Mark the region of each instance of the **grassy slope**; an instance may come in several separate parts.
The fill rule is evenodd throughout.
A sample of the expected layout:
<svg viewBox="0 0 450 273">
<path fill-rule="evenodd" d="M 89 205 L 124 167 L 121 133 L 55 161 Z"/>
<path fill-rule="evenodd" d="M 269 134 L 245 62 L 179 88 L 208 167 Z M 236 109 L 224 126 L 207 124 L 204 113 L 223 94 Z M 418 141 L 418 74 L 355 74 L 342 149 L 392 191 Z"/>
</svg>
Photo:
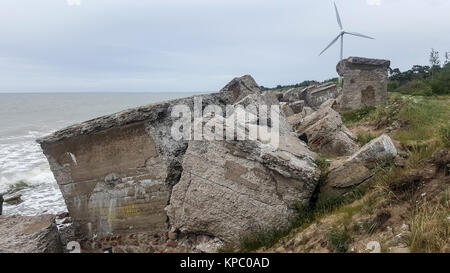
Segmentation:
<svg viewBox="0 0 450 273">
<path fill-rule="evenodd" d="M 391 189 L 391 184 L 413 170 L 421 169 L 437 149 L 450 146 L 450 96 L 430 97 L 416 97 L 391 94 L 387 104 L 346 113 L 343 114 L 343 120 L 350 129 L 365 128 L 358 135 L 359 143 L 364 144 L 388 129 L 390 137 L 396 142 L 398 149 L 407 155 L 405 166 L 399 167 L 393 164 L 381 165 L 377 169 L 368 189 L 365 193 L 356 191 L 344 197 L 323 202 L 312 208 L 299 207 L 299 215 L 290 226 L 261 232 L 242 239 L 240 246 L 223 248 L 224 252 L 238 251 L 245 252 L 257 251 L 282 252 L 313 252 L 330 251 L 334 252 L 359 251 L 363 250 L 369 240 L 379 241 L 383 252 L 405 247 L 414 252 L 441 252 L 450 251 L 449 246 L 450 229 L 449 220 L 450 192 L 448 188 L 440 189 L 442 191 L 429 200 L 401 200 Z M 383 215 L 390 214 L 389 226 L 381 228 Z M 323 156 L 317 162 L 325 172 L 327 161 Z"/>
<path fill-rule="evenodd" d="M 378 200 L 371 202 L 373 206 L 398 202 L 402 205 L 406 205 L 412 211 L 403 213 L 408 226 L 407 235 L 404 243 L 414 252 L 450 252 L 449 243 L 450 227 L 448 218 L 450 214 L 450 205 L 448 197 L 449 190 L 448 186 L 442 185 L 441 192 L 429 200 L 424 196 L 423 200 L 417 200 L 412 204 L 407 201 L 402 203 L 397 200 L 399 198 L 388 188 L 392 183 L 408 173 L 424 168 L 428 159 L 441 147 L 450 148 L 450 96 L 415 97 L 396 94 L 391 94 L 388 104 L 377 107 L 359 121 L 355 120 L 347 121 L 351 127 L 368 120 L 374 126 L 391 126 L 393 130 L 390 135 L 393 140 L 398 142 L 400 150 L 406 151 L 408 157 L 406 161 L 405 167 L 390 166 L 381 170 L 372 182 L 372 188 L 368 195 Z"/>
</svg>

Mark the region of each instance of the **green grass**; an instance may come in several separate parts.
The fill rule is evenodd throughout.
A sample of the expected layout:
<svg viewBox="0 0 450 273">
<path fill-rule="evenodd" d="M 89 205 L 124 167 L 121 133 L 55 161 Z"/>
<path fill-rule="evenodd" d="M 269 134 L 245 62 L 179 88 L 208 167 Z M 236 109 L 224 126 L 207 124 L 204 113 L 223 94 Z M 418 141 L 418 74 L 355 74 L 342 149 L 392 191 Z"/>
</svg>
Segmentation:
<svg viewBox="0 0 450 273">
<path fill-rule="evenodd" d="M 375 110 L 356 113 L 347 116 L 346 122 L 353 126 L 359 123 L 368 121 L 375 125 L 392 126 L 394 130 L 390 137 L 407 147 L 408 155 L 405 168 L 398 167 L 388 162 L 379 162 L 374 170 L 370 188 L 367 190 L 371 194 L 366 197 L 361 212 L 365 212 L 371 215 L 388 204 L 395 203 L 398 198 L 392 191 L 389 186 L 393 182 L 398 180 L 409 170 L 421 168 L 437 149 L 444 146 L 450 148 L 450 96 L 414 97 L 392 93 L 386 105 L 377 106 Z M 443 193 L 443 205 L 437 206 L 429 206 L 412 212 L 411 228 L 412 232 L 410 244 L 412 252 L 443 252 L 447 251 L 449 231 L 448 210 L 448 193 Z M 334 234 L 334 248 L 344 250 L 345 241 L 342 236 Z M 376 223 L 369 221 L 363 224 L 362 229 L 370 234 L 376 231 L 377 227 Z M 352 225 L 351 212 L 343 220 L 344 227 Z M 359 136 L 359 141 L 363 143 L 369 140 L 369 134 Z"/>
<path fill-rule="evenodd" d="M 357 140 L 360 145 L 363 146 L 368 143 L 372 140 L 376 138 L 377 137 L 373 135 L 369 132 L 359 132 L 357 136 Z"/>
<path fill-rule="evenodd" d="M 319 154 L 314 161 L 314 162 L 318 167 L 320 171 L 320 175 L 319 179 L 318 188 L 319 188 L 326 182 L 328 175 L 328 169 L 330 165 L 330 158 L 332 158 L 332 156 L 325 155 L 323 154 Z M 317 198 L 319 196 L 313 196 L 313 198 Z"/>
<path fill-rule="evenodd" d="M 396 127 L 398 126 L 396 119 L 398 113 L 405 103 L 404 98 L 401 94 L 396 93 L 392 93 L 389 95 L 389 99 L 387 103 L 376 106 L 372 106 L 366 107 L 360 109 L 349 111 L 342 113 L 342 119 L 345 125 L 349 127 L 352 127 L 361 123 L 365 122 L 369 122 L 380 127 L 385 127 L 389 126 Z"/>
<path fill-rule="evenodd" d="M 439 135 L 441 140 L 443 144 L 446 148 L 450 148 L 450 123 L 447 123 L 440 127 L 439 131 Z"/>
<path fill-rule="evenodd" d="M 360 109 L 344 112 L 341 114 L 342 118 L 343 121 L 346 126 L 350 126 L 356 123 L 367 120 L 370 118 L 371 114 L 375 112 L 376 108 L 376 107 L 372 106 L 368 106 Z"/>
<path fill-rule="evenodd" d="M 447 189 L 440 194 L 440 201 L 441 203 L 445 203 L 450 204 L 450 187 L 447 188 Z"/>
<path fill-rule="evenodd" d="M 410 220 L 411 234 L 409 237 L 409 244 L 412 252 L 417 253 L 448 253 L 450 250 L 448 241 L 450 237 L 450 222 L 448 219 L 448 209 L 450 204 L 449 201 L 437 204 L 425 202 L 421 205 L 416 207 Z"/>
<path fill-rule="evenodd" d="M 322 173 L 326 172 L 329 166 L 330 166 L 330 162 L 329 162 L 332 157 L 332 156 L 327 155 L 323 154 L 319 154 L 315 160 L 314 159 L 314 163 L 318 166 Z"/>
<path fill-rule="evenodd" d="M 327 233 L 326 237 L 329 244 L 335 253 L 344 253 L 348 251 L 348 248 L 352 240 L 350 235 L 346 228 L 342 231 L 338 230 L 333 230 L 328 233 Z"/>
<path fill-rule="evenodd" d="M 296 217 L 292 220 L 288 226 L 284 227 L 262 230 L 251 235 L 242 237 L 238 246 L 227 245 L 219 251 L 221 252 L 229 253 L 234 252 L 241 252 L 245 253 L 252 252 L 263 247 L 271 247 L 288 235 L 289 235 L 292 230 L 300 228 L 300 229 L 305 228 L 319 218 L 330 213 L 337 211 L 343 206 L 361 198 L 365 194 L 361 191 L 356 189 L 345 195 L 319 202 L 312 208 L 306 205 L 298 204 L 297 209 L 298 212 Z"/>
<path fill-rule="evenodd" d="M 406 105 L 401 110 L 396 117 L 404 126 L 396 131 L 392 136 L 396 140 L 405 143 L 409 141 L 425 141 L 433 139 L 440 135 L 439 130 L 442 128 L 450 128 L 450 101 L 449 97 L 432 97 L 434 98 L 420 100 L 410 99 Z"/>
<path fill-rule="evenodd" d="M 446 147 L 450 147 L 450 96 L 419 97 L 404 95 L 397 93 L 390 93 L 389 100 L 387 104 L 376 106 L 378 107 L 367 107 L 360 109 L 342 113 L 342 118 L 345 125 L 351 127 L 359 124 L 363 122 L 370 122 L 381 128 L 389 126 L 396 130 L 390 135 L 393 139 L 398 141 L 403 144 L 411 142 L 421 142 L 434 140 L 438 140 Z M 361 133 L 358 137 L 358 142 L 363 145 L 371 140 L 372 136 L 368 133 Z"/>
<path fill-rule="evenodd" d="M 413 80 L 401 86 L 394 90 L 394 92 L 398 92 L 403 94 L 407 94 L 415 96 L 431 96 L 433 95 L 432 88 L 430 85 L 423 81 L 419 80 Z"/>
<path fill-rule="evenodd" d="M 370 234 L 373 234 L 377 228 L 377 223 L 371 221 L 367 221 L 362 223 L 362 227 L 364 231 Z"/>
<path fill-rule="evenodd" d="M 426 159 L 430 158 L 433 154 L 441 145 L 442 144 L 436 141 L 434 142 L 418 145 L 414 145 L 408 153 L 408 158 L 406 164 L 407 169 L 414 169 L 422 166 Z"/>
<path fill-rule="evenodd" d="M 226 246 L 221 252 L 251 252 L 264 247 L 271 247 L 290 234 L 295 229 L 297 233 L 305 229 L 311 224 L 324 217 L 344 212 L 343 222 L 344 230 L 332 230 L 327 235 L 327 240 L 332 249 L 337 252 L 346 252 L 351 241 L 350 232 L 346 227 L 351 226 L 352 216 L 356 213 L 372 214 L 390 202 L 396 200 L 396 196 L 390 189 L 389 185 L 403 176 L 407 170 L 420 168 L 429 157 L 439 148 L 443 146 L 450 147 L 450 96 L 415 97 L 402 95 L 397 93 L 391 93 L 388 104 L 372 107 L 367 107 L 359 110 L 347 112 L 342 115 L 346 125 L 354 126 L 362 122 L 367 122 L 395 127 L 390 137 L 408 147 L 408 155 L 405 168 L 398 167 L 390 162 L 379 162 L 373 171 L 369 189 L 370 195 L 366 196 L 361 204 L 354 206 L 345 206 L 362 198 L 365 194 L 360 190 L 356 189 L 342 196 L 316 202 L 312 207 L 303 205 L 298 205 L 298 214 L 287 226 L 263 230 L 242 238 L 238 246 Z M 432 249 L 425 249 L 426 235 L 421 233 L 427 228 L 423 225 L 431 225 L 429 230 L 437 230 L 428 238 L 444 238 L 443 235 L 448 236 L 448 229 L 446 234 L 436 233 L 442 231 L 442 222 L 437 226 L 431 220 L 436 221 L 442 219 L 436 213 L 423 211 L 415 212 L 414 224 L 414 240 L 412 250 L 437 251 L 441 245 L 436 246 Z M 321 172 L 321 183 L 325 182 L 330 157 L 320 154 L 315 161 Z M 368 133 L 358 135 L 358 141 L 362 145 L 377 137 Z M 369 234 L 374 233 L 377 227 L 374 222 L 363 223 L 362 229 Z M 448 200 L 448 195 L 443 199 Z"/>
</svg>

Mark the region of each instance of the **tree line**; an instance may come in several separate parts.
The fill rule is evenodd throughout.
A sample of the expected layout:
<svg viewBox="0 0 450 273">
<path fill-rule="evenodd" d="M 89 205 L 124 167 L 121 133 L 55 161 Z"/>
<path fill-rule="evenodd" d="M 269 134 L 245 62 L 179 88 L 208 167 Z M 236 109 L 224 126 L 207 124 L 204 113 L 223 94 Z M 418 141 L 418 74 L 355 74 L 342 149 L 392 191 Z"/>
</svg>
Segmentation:
<svg viewBox="0 0 450 273">
<path fill-rule="evenodd" d="M 307 87 L 312 85 L 316 85 L 328 83 L 336 83 L 338 82 L 338 78 L 332 78 L 321 82 L 313 80 L 307 80 L 300 83 L 298 83 L 290 85 L 278 85 L 275 87 L 270 88 L 268 87 L 260 86 L 260 89 L 263 91 L 274 90 L 281 90 L 285 89 L 296 88 Z"/>
<path fill-rule="evenodd" d="M 409 70 L 402 72 L 397 68 L 393 69 L 389 67 L 389 75 L 388 90 L 392 92 L 398 92 L 413 95 L 420 95 L 425 96 L 450 94 L 450 52 L 445 52 L 444 57 L 445 58 L 443 62 L 441 61 L 439 52 L 432 48 L 429 57 L 429 65 L 415 65 Z"/>
<path fill-rule="evenodd" d="M 425 96 L 450 94 L 450 52 L 445 52 L 443 61 L 442 62 L 438 51 L 432 48 L 429 57 L 429 65 L 413 65 L 411 69 L 401 72 L 399 68 L 389 68 L 388 92 L 397 92 L 405 94 Z M 307 80 L 300 83 L 289 85 L 279 85 L 271 88 L 260 86 L 260 89 L 264 91 L 271 90 L 280 90 L 294 88 L 298 88 L 327 83 L 338 83 L 338 78 L 333 78 L 321 82 L 313 80 Z"/>
</svg>

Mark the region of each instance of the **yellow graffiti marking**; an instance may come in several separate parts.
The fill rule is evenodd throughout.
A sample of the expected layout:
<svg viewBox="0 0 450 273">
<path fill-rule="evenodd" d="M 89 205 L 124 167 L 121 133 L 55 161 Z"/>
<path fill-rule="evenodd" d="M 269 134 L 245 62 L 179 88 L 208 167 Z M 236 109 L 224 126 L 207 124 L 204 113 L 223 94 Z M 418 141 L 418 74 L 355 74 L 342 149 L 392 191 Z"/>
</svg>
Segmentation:
<svg viewBox="0 0 450 273">
<path fill-rule="evenodd" d="M 100 217 L 104 216 L 106 217 L 108 222 L 110 223 L 118 218 L 125 218 L 140 215 L 141 211 L 138 205 L 134 205 L 120 206 L 115 208 L 109 209 L 105 208 L 101 208 L 96 205 L 95 204 L 92 208 L 92 214 L 96 217 Z"/>
<path fill-rule="evenodd" d="M 140 208 L 136 205 L 130 205 L 128 206 L 123 206 L 119 207 L 120 212 L 120 216 L 123 217 L 127 217 L 139 215 L 141 213 Z"/>
</svg>

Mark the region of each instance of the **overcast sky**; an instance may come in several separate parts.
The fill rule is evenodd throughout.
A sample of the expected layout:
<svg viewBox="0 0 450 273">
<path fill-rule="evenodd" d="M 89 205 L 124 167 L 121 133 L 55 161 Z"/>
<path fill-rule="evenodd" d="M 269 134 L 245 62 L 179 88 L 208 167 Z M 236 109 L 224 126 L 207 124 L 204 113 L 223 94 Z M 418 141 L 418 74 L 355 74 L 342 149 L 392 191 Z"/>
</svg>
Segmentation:
<svg viewBox="0 0 450 273">
<path fill-rule="evenodd" d="M 322 80 L 337 76 L 335 69 L 339 56 L 339 48 L 337 44 L 322 56 L 317 55 L 339 32 L 331 0 L 47 0 L 0 0 L 0 92 L 97 92 L 101 91 L 126 92 L 168 92 L 217 91 L 235 76 L 251 74 L 259 84 L 270 87 L 279 84 L 291 84 L 311 79 Z M 391 59 L 393 66 L 405 70 L 416 64 L 427 64 L 429 51 L 433 47 L 442 53 L 450 50 L 450 0 L 336 0 L 346 30 L 363 33 L 377 38 L 372 40 L 346 36 L 344 56 L 360 56 Z"/>
</svg>

